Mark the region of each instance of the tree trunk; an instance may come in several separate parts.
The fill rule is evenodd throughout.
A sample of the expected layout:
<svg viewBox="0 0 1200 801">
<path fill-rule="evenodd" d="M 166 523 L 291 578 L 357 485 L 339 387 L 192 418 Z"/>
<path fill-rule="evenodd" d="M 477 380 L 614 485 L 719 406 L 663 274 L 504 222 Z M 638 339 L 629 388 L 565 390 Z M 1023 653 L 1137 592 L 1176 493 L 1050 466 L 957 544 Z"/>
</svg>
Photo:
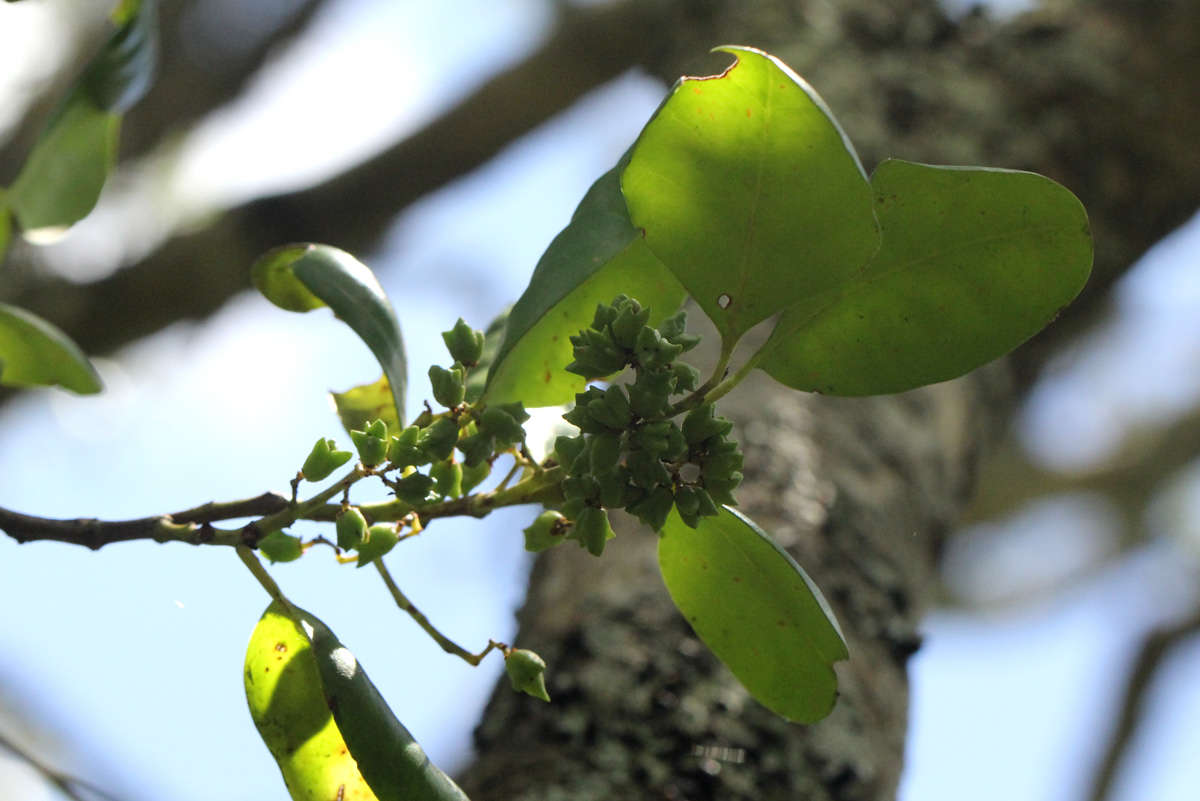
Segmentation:
<svg viewBox="0 0 1200 801">
<path fill-rule="evenodd" d="M 541 556 L 533 573 L 516 643 L 546 657 L 552 704 L 546 705 L 498 685 L 476 734 L 477 758 L 462 780 L 474 799 L 864 799 L 893 799 L 902 769 L 907 706 L 906 659 L 919 646 L 917 627 L 935 589 L 937 552 L 968 499 L 981 456 L 1006 426 L 1010 413 L 1048 351 L 1099 309 L 1106 290 L 1137 255 L 1195 211 L 1200 164 L 1190 143 L 1200 140 L 1195 81 L 1200 55 L 1200 8 L 1187 1 L 1064 5 L 1000 25 L 975 14 L 953 23 L 931 2 L 767 2 L 748 4 L 711 1 L 678 8 L 679 18 L 659 30 L 660 51 L 648 67 L 663 75 L 710 73 L 721 66 L 695 56 L 720 42 L 753 43 L 782 57 L 823 93 L 869 166 L 885 155 L 944 163 L 978 163 L 1038 170 L 1068 185 L 1089 207 L 1097 245 L 1096 273 L 1084 296 L 1055 327 L 1007 359 L 957 381 L 887 398 L 843 399 L 802 395 L 762 379 L 737 391 L 721 408 L 737 421 L 748 459 L 741 505 L 786 547 L 822 586 L 848 638 L 851 658 L 838 666 L 841 696 L 831 717 L 814 726 L 791 726 L 756 704 L 701 644 L 672 606 L 656 573 L 653 536 L 627 528 L 599 561 L 567 546 Z"/>
</svg>

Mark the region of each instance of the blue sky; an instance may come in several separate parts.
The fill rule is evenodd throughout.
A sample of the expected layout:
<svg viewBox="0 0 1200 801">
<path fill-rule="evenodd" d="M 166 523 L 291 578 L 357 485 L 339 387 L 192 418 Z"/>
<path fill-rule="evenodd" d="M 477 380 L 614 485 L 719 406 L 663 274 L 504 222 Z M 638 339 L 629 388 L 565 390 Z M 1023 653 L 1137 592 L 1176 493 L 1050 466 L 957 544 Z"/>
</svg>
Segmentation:
<svg viewBox="0 0 1200 801">
<path fill-rule="evenodd" d="M 21 546 L 0 537 L 0 605 L 11 611 L 0 623 L 0 686 L 65 735 L 79 772 L 131 799 L 284 799 L 286 792 L 246 713 L 241 687 L 242 649 L 267 599 L 230 552 L 136 543 L 91 553 L 50 543 Z M 325 314 L 289 315 L 248 294 L 202 324 L 179 324 L 101 364 L 110 392 L 97 400 L 48 391 L 29 394 L 0 413 L 0 505 L 49 516 L 133 517 L 284 488 L 316 437 L 341 435 L 324 393 L 373 379 L 379 368 L 354 336 Z M 1077 797 L 1112 709 L 1114 679 L 1136 633 L 1183 608 L 1195 591 L 1196 563 L 1180 556 L 1197 537 L 1181 516 L 1169 536 L 1066 593 L 999 611 L 934 613 L 926 622 L 927 642 L 913 663 L 913 720 L 902 799 L 1064 799 Z M 254 115 L 215 119 L 184 157 L 172 180 L 194 191 L 193 208 L 309 180 L 411 128 L 535 44 L 547 21 L 542 2 L 401 4 L 357 0 L 336 5 L 317 40 L 307 42 L 247 99 Z M 410 406 L 426 395 L 425 366 L 445 360 L 438 334 L 460 315 L 479 327 L 519 294 L 535 261 L 592 180 L 615 162 L 660 99 L 664 86 L 632 74 L 595 93 L 570 112 L 510 147 L 499 159 L 405 211 L 376 254 L 357 254 L 379 268 L 404 326 L 413 383 Z M 1022 418 L 1022 434 L 1046 463 L 1079 464 L 1104 452 L 1099 444 L 1133 421 L 1171 415 L 1196 399 L 1195 340 L 1195 264 L 1200 238 L 1195 227 L 1158 250 L 1118 293 L 1118 322 L 1056 367 Z M 441 652 L 392 606 L 377 578 L 315 554 L 272 571 L 291 596 L 327 621 L 354 650 L 395 709 L 436 761 L 449 768 L 469 757 L 469 733 L 501 668 L 497 658 L 474 670 Z M 388 559 L 400 585 L 448 634 L 469 648 L 512 636 L 527 564 L 519 532 L 536 510 L 509 510 L 482 522 L 442 521 Z M 1192 646 L 1168 667 L 1122 798 L 1191 799 L 1197 775 L 1181 756 L 1200 750 L 1192 721 L 1200 714 L 1200 694 L 1185 676 L 1199 667 L 1200 649 Z M 1075 532 L 1066 560 L 1109 536 L 1086 503 L 1061 501 L 1027 510 L 1010 523 L 1031 549 Z M 303 110 L 331 103 L 327 126 L 293 124 Z M 1016 581 L 1028 561 L 1017 548 L 1005 563 Z M 414 32 L 456 30 L 453 42 Z M 380 90 L 396 101 L 378 104 Z"/>
</svg>

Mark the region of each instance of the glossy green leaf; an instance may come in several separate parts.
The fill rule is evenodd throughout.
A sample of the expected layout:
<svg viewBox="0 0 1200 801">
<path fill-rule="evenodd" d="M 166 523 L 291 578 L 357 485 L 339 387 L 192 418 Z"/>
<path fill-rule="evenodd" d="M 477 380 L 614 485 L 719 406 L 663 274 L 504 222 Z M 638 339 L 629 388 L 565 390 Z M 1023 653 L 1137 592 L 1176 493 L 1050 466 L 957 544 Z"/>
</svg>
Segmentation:
<svg viewBox="0 0 1200 801">
<path fill-rule="evenodd" d="M 351 756 L 327 703 L 308 634 L 280 603 L 272 603 L 264 613 L 255 628 L 248 644 L 243 671 L 245 695 L 252 719 L 266 746 L 276 760 L 293 801 L 377 801 Z"/>
<path fill-rule="evenodd" d="M 702 517 L 694 530 L 686 526 L 674 510 L 661 531 L 658 549 L 659 567 L 671 597 L 693 629 L 758 701 L 788 720 L 810 723 L 829 715 L 837 697 L 837 681 L 832 663 L 848 658 L 848 652 L 834 615 L 815 584 L 791 557 L 751 520 L 724 506 L 717 517 Z"/>
<path fill-rule="evenodd" d="M 311 640 L 326 701 L 363 776 L 381 801 L 467 801 L 467 797 L 449 777 L 430 761 L 421 747 L 396 717 L 354 656 L 323 623 L 308 613 L 297 609 L 298 621 Z"/>
<path fill-rule="evenodd" d="M 326 245 L 310 244 L 292 244 L 273 249 L 258 259 L 252 267 L 252 280 L 261 293 L 278 306 L 291 311 L 304 312 L 327 305 L 365 342 L 382 366 L 384 375 L 392 391 L 397 421 L 404 420 L 403 401 L 406 384 L 406 359 L 402 336 L 395 313 L 386 295 L 371 270 L 348 253 Z"/>
<path fill-rule="evenodd" d="M 77 86 L 57 110 L 34 146 L 8 193 L 8 202 L 23 229 L 31 230 L 67 227 L 86 216 L 94 207 L 110 170 L 115 162 L 120 116 L 97 105 L 86 91 Z"/>
<path fill-rule="evenodd" d="M 637 140 L 621 180 L 632 224 L 644 230 L 648 248 L 671 269 L 728 341 L 736 339 L 755 324 L 802 299 L 837 285 L 863 266 L 879 245 L 868 181 L 851 144 L 816 91 L 776 58 L 753 48 L 724 47 L 738 60 L 720 76 L 681 79 Z"/>
<path fill-rule="evenodd" d="M 25 310 L 0 302 L 0 384 L 13 386 L 58 385 L 80 394 L 93 394 L 101 391 L 102 385 L 99 376 L 79 347 L 55 326 Z"/>
<path fill-rule="evenodd" d="M 859 395 L 896 392 L 956 377 L 1008 352 L 1049 324 L 1085 285 L 1092 264 L 1092 244 L 1086 213 L 1076 196 L 1054 181 L 1033 173 L 981 168 L 938 167 L 890 159 L 882 163 L 871 177 L 884 241 L 877 255 L 852 281 L 789 309 L 776 326 L 759 366 L 782 383 L 797 389 L 842 395 Z"/>
<path fill-rule="evenodd" d="M 397 412 L 392 392 L 386 377 L 382 376 L 378 380 L 351 389 L 341 393 L 335 392 L 330 393 L 334 406 L 342 425 L 346 431 L 363 430 L 371 420 L 382 419 L 390 431 L 397 432 L 402 428 Z"/>
<path fill-rule="evenodd" d="M 567 403 L 585 386 L 583 379 L 562 369 L 573 360 L 569 337 L 590 324 L 596 306 L 624 292 L 653 310 L 652 324 L 674 312 L 686 296 L 679 283 L 646 247 L 640 232 L 630 222 L 618 181 L 624 161 L 596 181 L 586 194 L 566 228 L 558 234 L 539 261 L 528 287 L 509 313 L 506 334 L 483 395 L 488 402 L 500 403 L 521 400 L 529 408 Z"/>
</svg>

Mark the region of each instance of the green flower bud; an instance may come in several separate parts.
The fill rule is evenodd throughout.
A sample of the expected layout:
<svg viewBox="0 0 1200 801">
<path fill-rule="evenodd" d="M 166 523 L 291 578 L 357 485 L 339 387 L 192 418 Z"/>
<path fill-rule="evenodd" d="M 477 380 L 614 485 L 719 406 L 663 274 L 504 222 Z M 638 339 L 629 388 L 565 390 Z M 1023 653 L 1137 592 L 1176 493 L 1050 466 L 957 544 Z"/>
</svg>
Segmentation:
<svg viewBox="0 0 1200 801">
<path fill-rule="evenodd" d="M 596 499 L 599 494 L 599 483 L 593 475 L 589 474 L 570 476 L 561 481 L 561 487 L 564 498 L 568 500 L 580 500 L 587 501 Z"/>
<path fill-rule="evenodd" d="M 550 699 L 546 688 L 544 675 L 546 667 L 544 660 L 535 652 L 524 649 L 512 649 L 506 655 L 505 668 L 514 690 L 521 692 L 549 703 Z"/>
<path fill-rule="evenodd" d="M 522 404 L 518 403 L 489 406 L 483 410 L 480 417 L 479 426 L 480 430 L 507 445 L 523 441 L 525 434 L 522 423 L 529 419 L 529 415 L 524 409 Z"/>
<path fill-rule="evenodd" d="M 301 472 L 304 479 L 314 482 L 324 480 L 336 469 L 350 460 L 353 454 L 348 451 L 337 450 L 335 440 L 322 438 L 317 440 L 301 468 Z"/>
<path fill-rule="evenodd" d="M 590 379 L 604 377 L 622 370 L 628 362 L 627 353 L 616 346 L 607 334 L 591 329 L 585 329 L 577 335 L 569 337 L 573 347 L 574 361 L 567 365 L 566 370 Z"/>
<path fill-rule="evenodd" d="M 701 443 L 711 437 L 727 435 L 733 426 L 725 417 L 714 417 L 715 407 L 711 404 L 705 404 L 693 410 L 687 414 L 683 422 L 682 431 L 688 443 L 693 445 Z"/>
<path fill-rule="evenodd" d="M 574 521 L 569 537 L 576 540 L 594 556 L 600 556 L 603 552 L 607 540 L 613 538 L 616 534 L 612 531 L 607 514 L 603 509 L 593 506 L 586 506 L 578 515 Z"/>
<path fill-rule="evenodd" d="M 469 493 L 488 477 L 492 467 L 490 463 L 485 460 L 475 465 L 463 465 L 462 471 L 461 492 L 464 495 Z"/>
<path fill-rule="evenodd" d="M 598 332 L 606 332 L 612 321 L 616 318 L 617 310 L 614 305 L 610 305 L 598 304 L 590 328 Z"/>
<path fill-rule="evenodd" d="M 485 463 L 494 455 L 497 445 L 495 438 L 491 435 L 483 431 L 478 431 L 459 440 L 458 446 L 464 457 L 464 464 L 474 466 Z"/>
<path fill-rule="evenodd" d="M 433 364 L 429 369 L 428 373 L 434 398 L 438 403 L 447 408 L 457 407 L 465 399 L 465 375 L 461 365 L 456 365 L 449 370 Z"/>
<path fill-rule="evenodd" d="M 596 475 L 596 479 L 599 486 L 598 498 L 602 506 L 609 508 L 623 508 L 630 497 L 630 487 L 628 470 L 620 468 Z"/>
<path fill-rule="evenodd" d="M 399 435 L 393 435 L 390 440 L 387 452 L 388 461 L 393 465 L 400 468 L 412 466 L 418 466 L 429 463 L 430 459 L 418 443 L 422 431 L 415 425 L 403 429 Z"/>
<path fill-rule="evenodd" d="M 428 475 L 414 472 L 395 481 L 392 488 L 397 498 L 413 506 L 419 505 L 426 502 L 430 491 L 434 485 L 434 479 Z"/>
<path fill-rule="evenodd" d="M 303 553 L 301 542 L 298 537 L 288 535 L 279 530 L 275 530 L 258 540 L 257 549 L 273 563 L 289 562 L 298 559 Z"/>
<path fill-rule="evenodd" d="M 704 479 L 704 487 L 716 503 L 733 506 L 737 505 L 736 500 L 731 492 L 741 483 L 744 475 L 740 472 L 733 472 L 729 477 L 720 479 Z"/>
<path fill-rule="evenodd" d="M 674 391 L 677 393 L 693 392 L 699 384 L 700 372 L 696 368 L 691 365 L 681 361 L 676 361 L 671 367 L 672 374 L 674 379 Z"/>
<path fill-rule="evenodd" d="M 418 440 L 418 445 L 430 461 L 440 461 L 449 457 L 458 439 L 458 422 L 449 417 L 441 417 L 426 428 L 421 430 Z"/>
<path fill-rule="evenodd" d="M 682 347 L 671 343 L 663 338 L 656 329 L 645 327 L 639 333 L 634 353 L 638 365 L 643 368 L 666 367 L 682 352 Z"/>
<path fill-rule="evenodd" d="M 525 541 L 525 550 L 532 552 L 539 552 L 559 544 L 564 541 L 568 526 L 568 522 L 564 515 L 556 511 L 548 510 L 541 513 L 530 526 L 523 530 Z"/>
<path fill-rule="evenodd" d="M 434 480 L 434 492 L 443 497 L 453 498 L 462 495 L 463 466 L 459 463 L 448 460 L 434 463 L 430 469 L 430 477 Z"/>
<path fill-rule="evenodd" d="M 632 414 L 628 399 L 623 388 L 619 386 L 612 386 L 603 392 L 602 396 L 588 401 L 587 406 L 588 413 L 594 421 L 611 429 L 621 431 L 628 427 L 632 419 Z"/>
<path fill-rule="evenodd" d="M 621 439 L 619 435 L 613 434 L 594 435 L 587 440 L 590 472 L 599 473 L 612 470 L 618 464 L 621 453 Z"/>
<path fill-rule="evenodd" d="M 653 418 L 663 415 L 669 407 L 669 399 L 676 382 L 673 373 L 665 369 L 639 370 L 636 380 L 628 389 L 632 412 L 643 418 Z"/>
<path fill-rule="evenodd" d="M 647 451 L 641 450 L 630 452 L 626 458 L 625 465 L 631 481 L 637 486 L 647 490 L 651 490 L 658 486 L 670 483 L 671 479 L 671 473 L 663 462 L 655 455 Z"/>
<path fill-rule="evenodd" d="M 357 507 L 349 507 L 340 511 L 335 520 L 337 543 L 342 550 L 353 550 L 357 548 L 366 534 L 368 526 L 365 518 Z"/>
<path fill-rule="evenodd" d="M 351 430 L 350 434 L 361 461 L 366 467 L 373 467 L 383 462 L 386 458 L 388 442 L 386 425 L 383 420 L 377 419 L 368 424 L 364 431 Z"/>
<path fill-rule="evenodd" d="M 483 332 L 473 329 L 460 317 L 450 331 L 442 332 L 442 337 L 449 353 L 454 360 L 468 367 L 476 366 L 481 358 L 485 339 Z"/>
<path fill-rule="evenodd" d="M 627 511 L 637 517 L 656 532 L 661 530 L 674 504 L 674 495 L 670 488 L 663 486 L 658 486 L 652 490 L 641 499 L 627 507 Z"/>
<path fill-rule="evenodd" d="M 610 325 L 614 343 L 619 347 L 625 350 L 633 350 L 637 342 L 639 334 L 649 319 L 650 309 L 644 308 L 635 300 L 630 300 L 621 306 Z"/>
<path fill-rule="evenodd" d="M 681 310 L 673 316 L 664 320 L 659 324 L 658 329 L 663 339 L 682 348 L 681 352 L 685 352 L 695 347 L 701 339 L 699 335 L 686 334 L 686 322 L 687 316 L 685 310 Z"/>
<path fill-rule="evenodd" d="M 555 440 L 554 447 L 556 461 L 567 468 L 567 473 L 576 472 L 572 468 L 575 462 L 585 449 L 585 438 L 580 436 L 559 435 Z"/>
<path fill-rule="evenodd" d="M 362 568 L 389 552 L 398 542 L 399 536 L 394 524 L 377 524 L 370 527 L 357 549 L 358 556 L 356 568 Z"/>
</svg>

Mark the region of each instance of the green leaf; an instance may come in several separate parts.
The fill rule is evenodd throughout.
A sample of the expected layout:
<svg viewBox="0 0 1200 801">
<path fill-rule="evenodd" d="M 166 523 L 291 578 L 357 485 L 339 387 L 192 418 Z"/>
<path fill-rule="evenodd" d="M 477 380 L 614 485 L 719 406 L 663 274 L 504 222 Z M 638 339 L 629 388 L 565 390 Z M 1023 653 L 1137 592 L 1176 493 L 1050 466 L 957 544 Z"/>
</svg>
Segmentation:
<svg viewBox="0 0 1200 801">
<path fill-rule="evenodd" d="M 31 313 L 8 304 L 0 303 L 0 384 L 12 386 L 59 385 L 80 394 L 94 394 L 101 391 L 102 385 L 99 376 L 79 347 L 55 326 Z"/>
<path fill-rule="evenodd" d="M 397 431 L 404 416 L 403 401 L 406 384 L 406 357 L 400 328 L 391 304 L 371 270 L 348 253 L 326 245 L 305 243 L 287 245 L 271 250 L 256 261 L 252 268 L 252 279 L 259 291 L 273 303 L 289 311 L 304 312 L 327 305 L 365 342 L 380 363 L 393 395 Z"/>
<path fill-rule="evenodd" d="M 0 265 L 3 265 L 4 260 L 11 235 L 11 218 L 9 210 L 4 201 L 4 192 L 0 188 Z"/>
<path fill-rule="evenodd" d="M 341 423 L 347 432 L 364 429 L 368 422 L 378 419 L 383 420 L 389 430 L 397 432 L 401 430 L 402 426 L 397 416 L 395 401 L 386 377 L 381 376 L 379 380 L 353 388 L 341 393 L 331 392 L 330 395 Z"/>
<path fill-rule="evenodd" d="M 113 18 L 118 27 L 59 105 L 31 151 L 10 190 L 9 202 L 24 231 L 66 227 L 85 217 L 94 208 L 107 177 L 115 162 L 121 115 L 142 97 L 152 82 L 157 53 L 157 0 L 142 0 L 138 3 L 124 3 Z"/>
<path fill-rule="evenodd" d="M 243 671 L 245 694 L 251 717 L 267 748 L 276 760 L 293 801 L 328 801 L 336 798 L 368 800 L 375 799 L 349 751 L 326 702 L 319 672 L 307 631 L 291 617 L 287 608 L 276 601 L 267 608 L 255 628 L 248 644 Z"/>
<path fill-rule="evenodd" d="M 671 597 L 694 630 L 758 701 L 788 720 L 810 723 L 829 715 L 837 697 L 837 681 L 832 664 L 849 656 L 835 617 L 815 584 L 787 553 L 749 519 L 724 506 L 717 517 L 702 517 L 694 530 L 687 527 L 673 510 L 661 532 L 658 549 L 659 566 Z"/>
<path fill-rule="evenodd" d="M 785 311 L 764 349 L 759 367 L 792 388 L 841 395 L 859 395 L 896 392 L 959 376 L 1011 350 L 1049 324 L 1085 285 L 1092 263 L 1091 237 L 1085 210 L 1072 193 L 1050 179 L 1032 173 L 982 168 L 939 167 L 888 159 L 872 175 L 878 217 L 883 229 L 883 244 L 873 260 L 849 282 Z"/>
<path fill-rule="evenodd" d="M 817 92 L 778 59 L 752 48 L 722 47 L 738 60 L 722 74 L 709 78 L 682 78 L 641 134 L 620 181 L 633 225 L 643 229 L 647 246 L 675 274 L 729 343 L 760 321 L 802 299 L 839 284 L 863 265 L 878 247 L 879 233 L 872 211 L 871 190 L 854 149 Z"/>
<path fill-rule="evenodd" d="M 303 610 L 296 609 L 297 619 L 311 640 L 326 701 L 363 776 L 381 801 L 467 801 L 467 797 L 450 778 L 432 763 L 408 731 L 395 716 L 353 655 L 322 622 Z"/>
<path fill-rule="evenodd" d="M 85 90 L 77 86 L 57 110 L 35 144 L 8 193 L 9 204 L 23 229 L 27 231 L 71 226 L 94 208 L 109 172 L 115 162 L 120 116 L 97 105 Z"/>
<path fill-rule="evenodd" d="M 529 408 L 567 403 L 583 388 L 585 380 L 562 369 L 573 360 L 569 337 L 590 324 L 596 305 L 610 302 L 621 292 L 653 309 L 652 324 L 674 312 L 685 297 L 684 289 L 646 247 L 640 231 L 631 224 L 619 186 L 619 176 L 625 160 L 596 181 L 583 198 L 567 227 L 557 235 L 539 261 L 528 286 L 509 314 L 505 336 L 482 397 L 490 403 L 522 400 Z"/>
</svg>

